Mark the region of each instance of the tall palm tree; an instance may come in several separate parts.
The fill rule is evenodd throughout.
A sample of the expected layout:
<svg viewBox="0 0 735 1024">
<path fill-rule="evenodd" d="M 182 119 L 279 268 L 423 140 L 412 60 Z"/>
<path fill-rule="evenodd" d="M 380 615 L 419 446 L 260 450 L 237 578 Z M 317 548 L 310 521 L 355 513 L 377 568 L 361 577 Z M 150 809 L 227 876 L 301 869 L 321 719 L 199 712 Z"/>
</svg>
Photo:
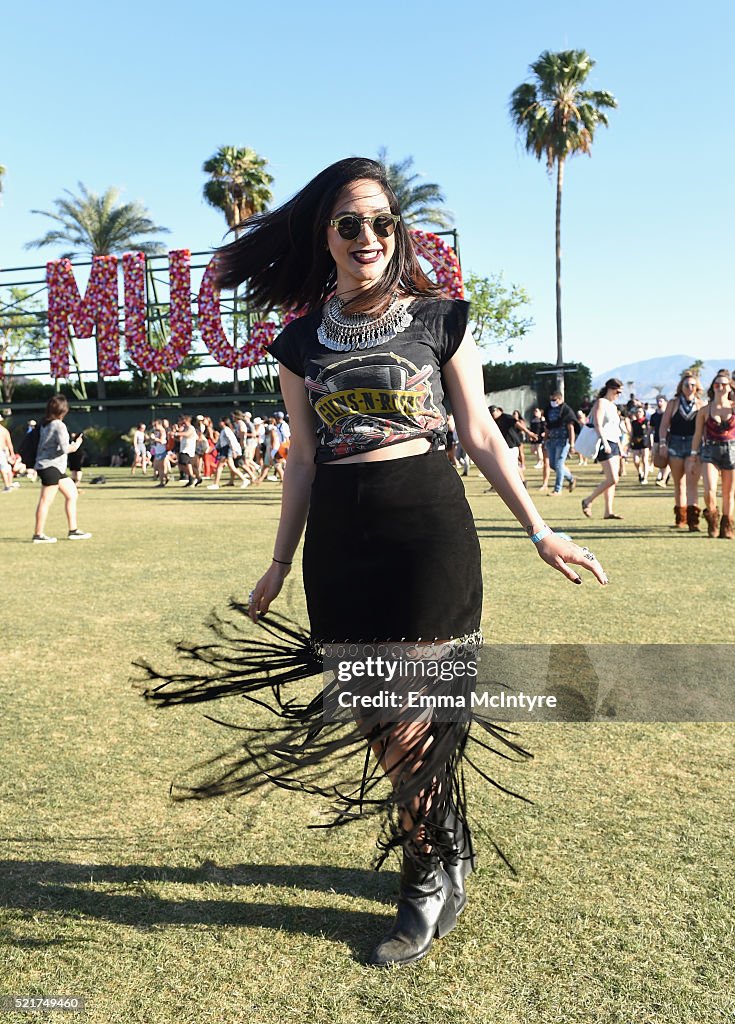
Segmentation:
<svg viewBox="0 0 735 1024">
<path fill-rule="evenodd" d="M 203 172 L 210 175 L 210 180 L 205 183 L 203 192 L 206 202 L 223 212 L 229 228 L 235 231 L 253 214 L 264 211 L 273 198 L 270 186 L 274 179 L 266 170 L 267 160 L 259 156 L 252 148 L 244 147 L 223 146 L 203 164 Z"/>
<path fill-rule="evenodd" d="M 81 255 L 118 255 L 133 249 L 153 256 L 166 250 L 161 241 L 141 241 L 139 237 L 168 232 L 167 228 L 155 225 L 148 215 L 146 208 L 139 202 L 119 203 L 120 189 L 109 187 L 101 196 L 88 190 L 85 185 L 78 182 L 79 196 L 65 189 L 66 197 L 54 200 L 56 212 L 31 210 L 60 223 L 60 227 L 52 230 L 42 237 L 26 244 L 25 249 L 35 249 L 52 245 L 69 244 L 74 248 L 62 254 L 62 258 L 74 258 Z M 106 394 L 104 378 L 98 373 L 98 397 L 104 398 Z"/>
<path fill-rule="evenodd" d="M 557 385 L 562 394 L 564 386 L 561 299 L 561 209 L 565 160 L 576 153 L 590 153 L 596 127 L 609 124 L 604 110 L 617 107 L 617 101 L 609 91 L 588 91 L 582 87 L 596 62 L 583 50 L 569 50 L 553 53 L 545 50 L 529 68 L 534 80 L 517 87 L 511 95 L 510 106 L 511 118 L 528 151 L 539 160 L 545 158 L 549 175 L 556 165 L 557 176 L 556 199 L 556 283 Z"/>
<path fill-rule="evenodd" d="M 209 174 L 210 178 L 203 187 L 203 194 L 207 203 L 223 212 L 229 228 L 238 236 L 242 226 L 249 217 L 266 210 L 273 197 L 270 187 L 274 179 L 266 170 L 267 160 L 250 147 L 223 146 L 203 164 L 203 172 Z M 238 343 L 238 294 L 236 288 L 233 298 L 233 340 L 236 348 Z M 239 389 L 238 373 L 236 369 L 233 373 L 233 390 L 237 393 Z M 249 370 L 250 385 L 252 390 L 252 366 Z"/>
<path fill-rule="evenodd" d="M 168 229 L 154 224 L 144 206 L 140 202 L 119 203 L 120 190 L 111 186 L 101 196 L 88 190 L 85 185 L 78 182 L 79 196 L 65 189 L 66 197 L 54 200 L 56 212 L 31 210 L 56 221 L 62 226 L 26 244 L 27 250 L 68 243 L 73 249 L 61 255 L 71 259 L 81 255 L 117 255 L 132 249 L 154 256 L 166 250 L 161 241 L 141 241 L 139 237 L 162 233 L 168 233 Z"/>
<path fill-rule="evenodd" d="M 400 161 L 389 163 L 387 149 L 382 146 L 378 153 L 378 160 L 385 169 L 388 181 L 398 200 L 403 221 L 407 227 L 417 227 L 423 225 L 444 228 L 450 227 L 454 220 L 451 212 L 440 206 L 445 200 L 445 196 L 440 186 L 435 183 L 416 184 L 422 175 L 418 173 L 409 173 L 414 163 L 413 157 L 407 157 Z"/>
</svg>

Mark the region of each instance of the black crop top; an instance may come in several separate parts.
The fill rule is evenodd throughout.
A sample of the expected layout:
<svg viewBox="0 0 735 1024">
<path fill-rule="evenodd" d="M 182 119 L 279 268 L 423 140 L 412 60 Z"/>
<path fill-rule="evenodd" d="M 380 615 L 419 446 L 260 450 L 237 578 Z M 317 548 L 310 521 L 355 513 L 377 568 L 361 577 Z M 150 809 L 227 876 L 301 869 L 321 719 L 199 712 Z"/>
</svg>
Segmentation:
<svg viewBox="0 0 735 1024">
<path fill-rule="evenodd" d="M 408 308 L 414 320 L 403 332 L 371 349 L 343 352 L 329 350 L 318 341 L 317 329 L 321 321 L 321 309 L 291 322 L 272 343 L 269 352 L 291 371 L 304 379 L 307 395 L 314 411 L 317 440 L 316 463 L 328 462 L 417 438 L 430 438 L 437 444 L 446 443 L 446 416 L 441 368 L 456 352 L 464 336 L 468 322 L 469 304 L 463 300 L 417 299 Z"/>
</svg>

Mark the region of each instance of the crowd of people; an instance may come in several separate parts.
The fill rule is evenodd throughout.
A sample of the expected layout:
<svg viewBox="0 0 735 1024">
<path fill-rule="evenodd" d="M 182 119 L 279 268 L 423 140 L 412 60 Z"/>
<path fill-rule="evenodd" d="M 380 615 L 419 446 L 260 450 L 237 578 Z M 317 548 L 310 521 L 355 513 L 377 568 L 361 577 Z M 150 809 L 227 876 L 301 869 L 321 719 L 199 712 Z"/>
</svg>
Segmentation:
<svg viewBox="0 0 735 1024">
<path fill-rule="evenodd" d="M 182 414 L 175 425 L 164 419 L 155 419 L 149 430 L 144 423 L 138 423 L 133 431 L 131 476 L 139 469 L 144 476 L 151 471 L 159 487 L 166 487 L 177 472 L 185 487 L 196 488 L 208 480 L 207 489 L 219 489 L 224 471 L 228 472 L 230 485 L 244 488 L 269 480 L 279 482 L 283 481 L 290 443 L 290 428 L 284 413 L 280 411 L 265 419 L 246 412 L 237 411 L 231 416 L 223 415 L 215 423 L 209 416 Z M 118 465 L 123 462 L 119 454 Z"/>
<path fill-rule="evenodd" d="M 587 406 L 575 412 L 556 390 L 545 408 L 535 407 L 527 424 L 520 410 L 507 413 L 496 404 L 489 409 L 509 447 L 517 451 L 519 472 L 525 481 L 525 445 L 529 443 L 537 461 L 534 468 L 543 470 L 539 492 L 558 497 L 566 486 L 571 493 L 578 483 L 566 460 L 576 455 L 580 466 L 592 461 L 601 465 L 602 480 L 581 503 L 583 514 L 590 519 L 594 500 L 603 497 L 605 519 L 623 519 L 614 509 L 615 488 L 631 463 L 641 485 L 647 485 L 655 471 L 655 485 L 664 488 L 671 482 L 675 490 L 674 526 L 699 533 L 701 515 L 706 520 L 708 536 L 732 539 L 734 527 L 735 420 L 732 412 L 735 398 L 735 384 L 729 371 L 721 368 L 705 392 L 696 374 L 684 372 L 671 400 L 660 394 L 654 402 L 641 402 L 633 394 L 622 404 L 623 381 L 611 377 Z M 576 450 L 576 439 L 586 425 L 596 433 L 594 453 L 588 456 Z M 462 450 L 457 437 L 449 447 L 450 460 L 456 465 Z M 721 483 L 722 511 L 717 508 L 717 485 Z M 703 509 L 698 502 L 700 482 L 703 488 Z M 554 473 L 553 489 L 548 490 L 552 469 Z"/>
<path fill-rule="evenodd" d="M 631 464 L 641 485 L 647 485 L 655 472 L 655 485 L 674 488 L 674 527 L 699 533 L 703 516 L 709 537 L 733 538 L 734 520 L 735 421 L 732 414 L 735 386 L 729 370 L 720 369 L 706 391 L 694 373 L 683 374 L 670 401 L 662 394 L 653 402 L 641 402 L 632 393 L 626 403 L 620 401 L 624 383 L 615 377 L 608 380 L 591 403 L 575 412 L 558 391 L 551 394 L 547 407 L 535 407 L 527 423 L 519 409 L 509 413 L 494 404 L 488 408 L 509 447 L 516 450 L 520 475 L 525 482 L 527 445 L 536 459 L 534 468 L 543 470 L 539 492 L 557 497 L 566 486 L 571 493 L 578 483 L 566 460 L 575 455 L 579 466 L 594 461 L 600 465 L 603 478 L 581 502 L 584 515 L 591 518 L 593 501 L 602 496 L 605 519 L 623 519 L 614 509 L 616 486 Z M 244 488 L 267 481 L 283 482 L 291 437 L 290 426 L 282 410 L 266 418 L 239 411 L 214 421 L 209 416 L 182 414 L 174 424 L 165 419 L 136 424 L 131 432 L 130 475 L 151 473 L 161 489 L 177 477 L 186 488 L 220 489 L 226 470 L 229 485 Z M 9 431 L 0 423 L 0 474 L 3 494 L 18 489 L 18 476 L 25 473 L 34 480 L 39 474 L 38 465 L 26 467 L 13 445 Z M 450 462 L 463 476 L 469 476 L 471 463 L 449 414 L 447 426 L 447 455 Z M 81 481 L 84 456 L 82 433 L 69 436 L 65 467 L 77 488 Z M 596 453 L 589 458 L 575 450 L 576 440 L 584 426 L 592 426 L 599 438 Z M 53 492 L 47 491 L 36 533 L 41 535 Z M 126 454 L 122 448 L 112 459 L 112 465 L 123 466 Z M 36 429 L 36 420 L 27 422 L 27 436 Z M 722 493 L 721 511 L 717 505 L 718 482 Z"/>
</svg>

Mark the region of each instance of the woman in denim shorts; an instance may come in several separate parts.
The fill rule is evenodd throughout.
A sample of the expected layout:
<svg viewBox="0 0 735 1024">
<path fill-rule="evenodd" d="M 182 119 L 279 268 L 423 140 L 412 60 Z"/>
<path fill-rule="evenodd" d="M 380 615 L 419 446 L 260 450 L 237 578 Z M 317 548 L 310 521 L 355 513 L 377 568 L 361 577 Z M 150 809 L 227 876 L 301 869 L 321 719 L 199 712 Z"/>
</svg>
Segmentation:
<svg viewBox="0 0 735 1024">
<path fill-rule="evenodd" d="M 604 519 L 621 520 L 622 516 L 614 512 L 613 505 L 616 487 L 620 473 L 621 438 L 620 415 L 615 403 L 623 388 L 622 382 L 617 378 L 610 378 L 600 390 L 590 412 L 590 421 L 600 437 L 600 444 L 595 462 L 602 464 L 604 479 L 581 503 L 582 511 L 585 516 L 591 518 L 590 504 L 600 495 L 604 496 Z"/>
<path fill-rule="evenodd" d="M 717 373 L 708 390 L 709 403 L 698 412 L 692 450 L 701 461 L 704 471 L 705 507 L 704 516 L 708 524 L 708 537 L 718 537 L 726 539 L 733 539 L 733 509 L 735 497 L 735 390 L 730 372 L 722 368 Z M 718 470 L 722 480 L 722 516 L 720 521 L 716 500 Z"/>
<path fill-rule="evenodd" d="M 694 456 L 694 433 L 697 414 L 702 405 L 700 382 L 694 374 L 687 372 L 682 376 L 674 396 L 668 403 L 661 422 L 659 433 L 659 451 L 668 455 L 675 491 L 675 526 L 695 532 L 699 531 L 700 510 L 697 504 L 698 485 L 701 474 L 701 465 Z"/>
</svg>

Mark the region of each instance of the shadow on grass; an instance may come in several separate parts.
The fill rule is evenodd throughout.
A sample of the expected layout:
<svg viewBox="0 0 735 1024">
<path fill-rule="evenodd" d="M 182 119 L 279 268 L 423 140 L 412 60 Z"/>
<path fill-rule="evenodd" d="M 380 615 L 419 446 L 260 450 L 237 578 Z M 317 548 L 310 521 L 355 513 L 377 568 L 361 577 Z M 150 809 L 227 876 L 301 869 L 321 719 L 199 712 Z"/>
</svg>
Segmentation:
<svg viewBox="0 0 735 1024">
<path fill-rule="evenodd" d="M 8 929 L 0 929 L 0 948 L 4 945 L 13 947 L 19 949 L 43 949 L 55 946 L 63 946 L 68 947 L 80 945 L 80 939 L 50 938 L 45 939 L 37 938 L 22 937 L 15 934 Z"/>
<path fill-rule="evenodd" d="M 595 537 L 606 539 L 630 539 L 634 537 L 646 537 L 650 539 L 667 536 L 669 531 L 663 526 L 639 526 L 631 523 L 627 525 L 617 522 L 610 526 L 599 523 L 595 525 L 594 521 L 585 518 L 579 520 L 571 521 L 554 527 L 555 532 L 568 532 L 573 537 L 578 532 L 583 533 L 585 538 Z M 518 539 L 523 536 L 517 527 L 504 523 L 495 526 L 483 525 L 493 520 L 481 519 L 475 519 L 476 530 L 479 536 L 491 537 L 495 539 Z"/>
<path fill-rule="evenodd" d="M 14 910 L 78 915 L 144 930 L 169 926 L 203 925 L 277 929 L 297 934 L 324 935 L 349 947 L 357 958 L 363 959 L 386 930 L 393 916 L 326 906 L 315 907 L 289 903 L 249 902 L 244 891 L 242 900 L 174 899 L 156 896 L 147 891 L 134 891 L 142 883 L 216 884 L 222 886 L 274 886 L 292 890 L 310 890 L 392 903 L 398 888 L 397 876 L 390 871 L 380 875 L 368 870 L 312 865 L 272 865 L 244 864 L 221 867 L 207 861 L 197 868 L 145 865 L 82 864 L 59 861 L 0 860 L 0 907 Z M 80 886 L 106 884 L 132 886 L 131 893 L 106 893 Z M 25 946 L 42 946 L 63 940 L 23 939 Z M 18 944 L 6 931 L 5 937 Z"/>
</svg>

